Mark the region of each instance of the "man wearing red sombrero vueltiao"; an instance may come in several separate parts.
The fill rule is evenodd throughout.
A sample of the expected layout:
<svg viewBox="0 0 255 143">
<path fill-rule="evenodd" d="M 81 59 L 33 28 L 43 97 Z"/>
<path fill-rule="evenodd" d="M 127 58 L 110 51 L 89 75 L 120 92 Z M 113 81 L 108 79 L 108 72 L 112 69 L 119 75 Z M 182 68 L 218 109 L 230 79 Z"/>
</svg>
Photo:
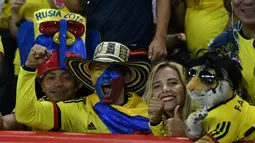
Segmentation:
<svg viewBox="0 0 255 143">
<path fill-rule="evenodd" d="M 30 85 L 22 85 L 24 86 L 21 90 L 28 88 L 33 88 L 35 91 L 35 77 L 39 80 L 40 84 L 45 96 L 38 100 L 41 102 L 48 101 L 55 103 L 68 100 L 70 102 L 78 102 L 81 100 L 74 100 L 76 97 L 76 93 L 81 86 L 80 82 L 72 76 L 70 72 L 66 70 L 64 62 L 64 58 L 61 58 L 61 52 L 65 58 L 69 56 L 74 57 L 83 57 L 86 53 L 84 43 L 85 37 L 80 36 L 85 33 L 85 20 L 86 19 L 82 18 L 83 22 L 78 23 L 69 19 L 65 19 L 64 16 L 72 13 L 66 13 L 62 11 L 50 9 L 45 9 L 39 11 L 35 13 L 35 16 L 44 12 L 50 12 L 57 13 L 63 16 L 61 19 L 59 19 L 52 17 L 36 20 L 33 22 L 27 22 L 22 25 L 19 30 L 17 36 L 20 49 L 21 61 L 22 64 L 25 63 L 28 57 L 27 57 L 30 51 L 37 51 L 38 48 L 42 47 L 39 44 L 45 45 L 50 52 L 48 53 L 49 58 L 45 59 L 44 58 L 44 62 L 38 63 L 38 66 L 36 75 L 33 79 L 33 87 Z M 15 114 L 10 114 L 3 117 L 3 119 L 0 114 L 0 130 L 24 130 L 25 126 L 16 122 Z M 28 71 L 35 71 L 35 68 L 27 68 L 24 66 L 22 67 Z M 73 16 L 82 17 L 77 14 L 73 14 Z M 66 41 L 62 42 L 64 37 Z M 31 44 L 35 46 L 32 46 L 37 48 L 32 48 Z M 63 36 L 59 36 L 61 32 Z M 33 56 L 37 58 L 37 54 Z"/>
</svg>

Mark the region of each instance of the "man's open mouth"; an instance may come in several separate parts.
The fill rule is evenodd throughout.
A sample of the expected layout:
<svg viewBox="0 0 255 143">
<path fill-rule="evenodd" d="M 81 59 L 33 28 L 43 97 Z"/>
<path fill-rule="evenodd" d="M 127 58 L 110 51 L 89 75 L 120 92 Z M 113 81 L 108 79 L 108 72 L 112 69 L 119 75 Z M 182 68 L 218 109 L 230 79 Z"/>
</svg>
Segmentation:
<svg viewBox="0 0 255 143">
<path fill-rule="evenodd" d="M 101 85 L 102 90 L 104 94 L 104 97 L 103 102 L 112 102 L 112 99 L 110 99 L 112 90 L 112 88 L 110 84 L 111 83 L 105 83 Z"/>
</svg>

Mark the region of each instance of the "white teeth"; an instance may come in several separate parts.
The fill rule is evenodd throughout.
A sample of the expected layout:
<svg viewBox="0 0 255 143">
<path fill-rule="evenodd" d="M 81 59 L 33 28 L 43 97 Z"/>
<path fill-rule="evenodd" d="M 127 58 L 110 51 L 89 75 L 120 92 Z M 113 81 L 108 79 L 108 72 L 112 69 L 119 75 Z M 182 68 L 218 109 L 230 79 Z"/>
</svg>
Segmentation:
<svg viewBox="0 0 255 143">
<path fill-rule="evenodd" d="M 171 96 L 169 97 L 165 97 L 161 100 L 166 101 L 171 100 L 175 98 L 176 97 Z"/>
<path fill-rule="evenodd" d="M 246 9 L 248 10 L 244 10 L 244 12 L 254 12 L 255 10 L 255 9 Z"/>
</svg>

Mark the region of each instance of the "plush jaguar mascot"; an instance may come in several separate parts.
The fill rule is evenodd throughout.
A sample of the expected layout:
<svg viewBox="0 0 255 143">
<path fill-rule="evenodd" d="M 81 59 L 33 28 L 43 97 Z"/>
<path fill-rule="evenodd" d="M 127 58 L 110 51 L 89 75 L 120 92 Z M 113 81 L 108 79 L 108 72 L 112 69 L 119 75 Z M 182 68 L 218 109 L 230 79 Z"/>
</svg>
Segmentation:
<svg viewBox="0 0 255 143">
<path fill-rule="evenodd" d="M 239 96 L 239 92 L 242 82 L 242 77 L 240 64 L 238 62 L 234 61 L 227 57 L 221 56 L 211 52 L 205 54 L 201 57 L 190 61 L 188 64 L 186 73 L 187 79 L 187 87 L 188 93 L 191 97 L 195 105 L 201 106 L 194 113 L 190 114 L 186 121 L 189 137 L 196 140 L 196 142 L 208 142 L 231 143 L 235 141 L 246 140 L 255 140 L 255 107 L 246 102 Z"/>
</svg>

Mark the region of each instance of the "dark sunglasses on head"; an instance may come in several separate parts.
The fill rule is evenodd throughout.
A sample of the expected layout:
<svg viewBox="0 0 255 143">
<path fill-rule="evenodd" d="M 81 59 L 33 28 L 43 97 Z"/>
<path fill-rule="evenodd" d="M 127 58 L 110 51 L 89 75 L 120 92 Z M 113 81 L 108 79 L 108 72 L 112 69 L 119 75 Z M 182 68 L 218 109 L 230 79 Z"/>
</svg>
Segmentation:
<svg viewBox="0 0 255 143">
<path fill-rule="evenodd" d="M 216 79 L 216 78 L 215 74 L 206 69 L 204 69 L 199 72 L 199 77 L 202 83 L 209 85 L 214 83 Z M 196 76 L 197 72 L 197 71 L 196 69 L 192 69 L 192 68 L 188 71 L 188 75 L 190 79 L 195 76 Z"/>
</svg>

